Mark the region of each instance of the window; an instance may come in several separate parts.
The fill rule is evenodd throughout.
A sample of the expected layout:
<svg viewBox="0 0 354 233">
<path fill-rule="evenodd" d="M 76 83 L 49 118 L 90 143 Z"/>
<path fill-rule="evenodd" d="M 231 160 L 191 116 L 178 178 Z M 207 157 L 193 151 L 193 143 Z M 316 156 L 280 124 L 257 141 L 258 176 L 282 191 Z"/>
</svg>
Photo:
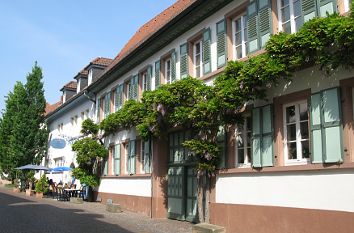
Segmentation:
<svg viewBox="0 0 354 233">
<path fill-rule="evenodd" d="M 138 92 L 138 75 L 135 75 L 129 79 L 126 83 L 126 96 L 129 100 L 133 99 L 137 100 Z"/>
<path fill-rule="evenodd" d="M 298 162 L 307 162 L 309 159 L 309 125 L 308 108 L 307 101 L 300 102 L 284 105 L 284 150 L 285 160 L 287 163 Z"/>
<path fill-rule="evenodd" d="M 123 103 L 123 84 L 121 84 L 116 87 L 115 96 L 115 111 L 117 111 L 122 107 Z"/>
<path fill-rule="evenodd" d="M 127 173 L 130 174 L 135 174 L 135 166 L 136 148 L 136 141 L 134 140 L 130 140 L 126 147 L 127 165 Z"/>
<path fill-rule="evenodd" d="M 236 158 L 237 164 L 235 165 L 241 167 L 244 166 L 250 166 L 252 161 L 251 150 L 251 136 L 252 132 L 251 123 L 252 125 L 251 117 L 252 116 L 248 115 L 244 117 L 244 121 L 243 125 L 239 125 L 236 129 L 236 146 L 237 160 Z"/>
<path fill-rule="evenodd" d="M 167 84 L 170 84 L 171 82 L 171 59 L 167 59 L 165 62 L 165 79 Z"/>
<path fill-rule="evenodd" d="M 239 59 L 245 57 L 246 57 L 248 48 L 246 47 L 248 46 L 247 39 L 247 17 L 246 15 L 242 15 L 234 20 L 233 22 L 234 34 L 233 40 L 234 48 L 234 59 Z"/>
<path fill-rule="evenodd" d="M 193 47 L 194 49 L 194 76 L 197 77 L 201 77 L 202 71 L 202 67 L 203 63 L 202 62 L 202 40 L 195 42 Z"/>
<path fill-rule="evenodd" d="M 108 93 L 104 96 L 104 118 L 106 118 L 110 113 L 110 103 L 111 95 L 112 94 Z"/>
<path fill-rule="evenodd" d="M 151 157 L 152 151 L 151 146 L 152 144 L 150 140 L 146 140 L 148 141 L 142 141 L 141 145 L 142 163 L 142 171 L 144 171 L 146 173 L 151 173 Z"/>
<path fill-rule="evenodd" d="M 120 151 L 121 153 L 120 148 L 120 144 L 116 144 L 114 147 L 113 152 L 113 174 L 116 175 L 120 175 Z"/>
<path fill-rule="evenodd" d="M 280 8 L 279 10 L 280 14 L 280 21 L 279 25 L 282 30 L 283 31 L 289 33 L 293 33 L 297 32 L 304 22 L 303 20 L 302 13 L 301 0 L 279 0 Z"/>
</svg>

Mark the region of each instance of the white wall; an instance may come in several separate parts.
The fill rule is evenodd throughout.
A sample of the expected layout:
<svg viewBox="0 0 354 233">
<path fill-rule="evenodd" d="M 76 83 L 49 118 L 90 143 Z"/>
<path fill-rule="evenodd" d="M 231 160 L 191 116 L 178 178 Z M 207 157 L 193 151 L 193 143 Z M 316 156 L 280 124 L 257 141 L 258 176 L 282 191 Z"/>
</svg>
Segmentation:
<svg viewBox="0 0 354 233">
<path fill-rule="evenodd" d="M 149 177 L 139 177 L 133 178 L 127 177 L 129 178 L 124 178 L 110 179 L 112 178 L 105 179 L 101 179 L 100 187 L 99 187 L 98 191 L 100 192 L 116 194 L 130 195 L 134 196 L 151 197 L 151 178 Z"/>
<path fill-rule="evenodd" d="M 218 176 L 216 184 L 216 203 L 243 204 L 252 205 L 275 206 L 313 209 L 332 210 L 354 212 L 354 170 L 336 171 L 285 172 L 256 174 L 254 173 L 242 175 L 240 174 Z"/>
</svg>

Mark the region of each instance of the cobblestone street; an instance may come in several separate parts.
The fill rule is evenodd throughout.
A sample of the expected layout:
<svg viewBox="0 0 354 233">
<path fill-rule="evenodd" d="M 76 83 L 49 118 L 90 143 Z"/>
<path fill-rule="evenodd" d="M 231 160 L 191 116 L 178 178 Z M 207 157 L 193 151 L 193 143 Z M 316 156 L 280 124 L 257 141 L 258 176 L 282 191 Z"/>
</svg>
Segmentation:
<svg viewBox="0 0 354 233">
<path fill-rule="evenodd" d="M 57 232 L 65 233 L 72 232 L 76 233 L 81 232 L 87 233 L 94 232 L 108 233 L 112 232 L 127 233 L 176 233 L 191 232 L 192 224 L 165 219 L 153 219 L 137 214 L 125 211 L 122 213 L 110 213 L 105 210 L 105 205 L 98 203 L 91 203 L 75 204 L 67 202 L 61 202 L 48 198 L 38 199 L 34 197 L 27 197 L 22 193 L 13 193 L 12 190 L 6 189 L 0 186 L 0 233 L 17 233 L 46 232 L 50 233 Z"/>
</svg>

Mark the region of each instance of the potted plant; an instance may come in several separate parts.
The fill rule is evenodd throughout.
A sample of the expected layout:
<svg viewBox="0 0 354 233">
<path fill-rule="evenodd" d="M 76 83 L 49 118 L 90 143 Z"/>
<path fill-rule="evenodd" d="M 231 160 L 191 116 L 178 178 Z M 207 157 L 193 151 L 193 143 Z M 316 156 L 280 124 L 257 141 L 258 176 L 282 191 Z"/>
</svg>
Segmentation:
<svg viewBox="0 0 354 233">
<path fill-rule="evenodd" d="M 46 175 L 44 174 L 43 174 L 36 184 L 35 189 L 36 193 L 36 197 L 38 198 L 42 198 L 43 197 L 43 193 L 44 193 L 48 192 L 48 188 L 49 186 L 46 179 Z"/>
<path fill-rule="evenodd" d="M 25 174 L 25 178 L 27 181 L 28 185 L 28 189 L 26 189 L 26 196 L 32 196 L 34 193 L 33 189 L 32 191 L 33 184 L 35 180 L 34 175 L 34 171 L 29 171 L 29 172 Z"/>
</svg>

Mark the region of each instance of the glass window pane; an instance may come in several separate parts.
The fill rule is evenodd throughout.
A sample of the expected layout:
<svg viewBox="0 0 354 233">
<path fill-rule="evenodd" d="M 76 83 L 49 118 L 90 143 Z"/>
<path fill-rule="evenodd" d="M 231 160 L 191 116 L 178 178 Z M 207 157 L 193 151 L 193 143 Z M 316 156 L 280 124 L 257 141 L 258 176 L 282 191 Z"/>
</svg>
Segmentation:
<svg viewBox="0 0 354 233">
<path fill-rule="evenodd" d="M 251 148 L 247 148 L 247 156 L 246 154 L 248 161 L 248 163 L 252 163 L 252 159 L 250 158 L 252 158 L 251 153 Z"/>
<path fill-rule="evenodd" d="M 290 142 L 292 143 L 288 143 L 288 159 L 297 159 L 297 153 L 296 146 L 296 142 Z"/>
<path fill-rule="evenodd" d="M 253 133 L 249 132 L 247 134 L 247 147 L 250 147 L 251 145 L 251 134 Z"/>
<path fill-rule="evenodd" d="M 240 45 L 242 41 L 241 34 L 241 32 L 237 32 L 235 35 L 235 45 Z"/>
<path fill-rule="evenodd" d="M 307 140 L 308 141 L 303 141 L 301 142 L 302 148 L 302 158 L 310 158 L 309 147 L 309 141 Z"/>
<path fill-rule="evenodd" d="M 308 121 L 304 122 L 301 122 L 300 125 L 301 139 L 307 139 L 309 138 L 308 127 Z"/>
<path fill-rule="evenodd" d="M 244 146 L 244 140 L 242 136 L 242 134 L 238 134 L 236 137 L 237 145 L 238 148 L 240 148 Z"/>
<path fill-rule="evenodd" d="M 237 153 L 238 151 L 238 162 L 239 164 L 243 164 L 244 162 L 244 149 L 238 149 Z"/>
<path fill-rule="evenodd" d="M 288 125 L 287 128 L 287 140 L 290 141 L 295 141 L 296 139 L 296 124 L 290 124 L 292 125 Z"/>
<path fill-rule="evenodd" d="M 294 123 L 296 121 L 295 112 L 295 106 L 293 105 L 294 106 L 290 106 L 286 108 L 286 122 L 289 123 Z"/>
<path fill-rule="evenodd" d="M 282 21 L 283 23 L 289 21 L 290 19 L 290 9 L 288 5 L 287 7 L 286 7 L 281 10 L 282 14 Z"/>
<path fill-rule="evenodd" d="M 281 7 L 283 7 L 289 4 L 289 0 L 281 0 Z"/>
<path fill-rule="evenodd" d="M 242 31 L 241 30 L 241 19 L 237 19 L 235 22 L 235 28 L 236 32 Z"/>
<path fill-rule="evenodd" d="M 299 105 L 300 113 L 300 121 L 307 120 L 308 120 L 308 114 L 307 103 L 303 103 Z"/>
<path fill-rule="evenodd" d="M 284 24 L 283 25 L 283 31 L 290 34 L 291 32 L 291 26 L 290 21 Z"/>
<path fill-rule="evenodd" d="M 304 24 L 303 17 L 299 16 L 299 17 L 295 19 L 296 29 L 296 31 L 298 31 L 300 27 Z"/>
<path fill-rule="evenodd" d="M 301 14 L 301 1 L 299 0 L 297 1 L 295 1 L 293 6 L 294 8 L 294 17 L 300 16 Z"/>
<path fill-rule="evenodd" d="M 242 46 L 238 46 L 236 49 L 236 58 L 238 59 L 242 58 Z"/>
</svg>

